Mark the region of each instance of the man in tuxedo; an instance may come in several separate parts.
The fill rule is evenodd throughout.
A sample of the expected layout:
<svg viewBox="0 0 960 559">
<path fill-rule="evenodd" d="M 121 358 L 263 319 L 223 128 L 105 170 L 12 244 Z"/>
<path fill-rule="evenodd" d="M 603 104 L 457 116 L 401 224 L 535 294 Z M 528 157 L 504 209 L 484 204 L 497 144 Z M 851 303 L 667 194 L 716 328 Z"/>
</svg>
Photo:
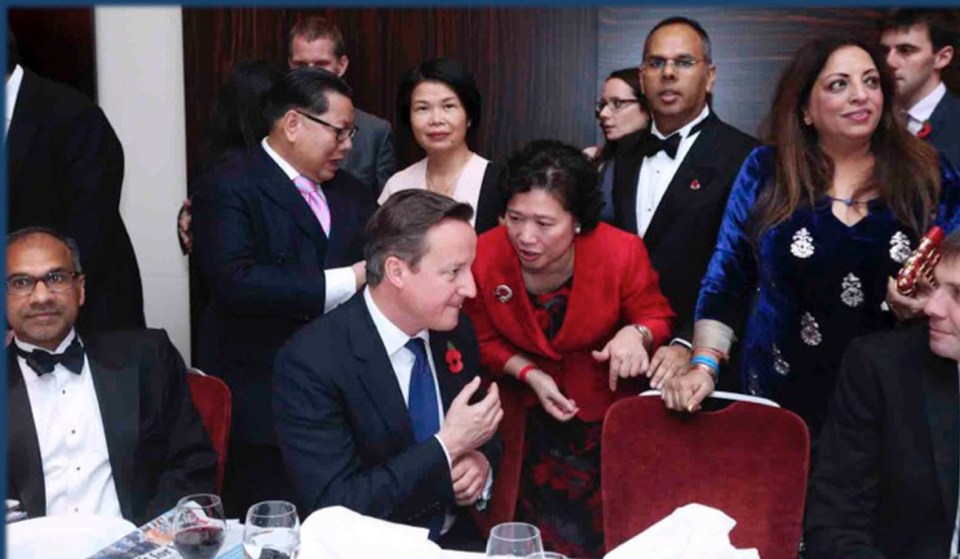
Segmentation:
<svg viewBox="0 0 960 559">
<path fill-rule="evenodd" d="M 139 525 L 171 508 L 185 495 L 212 491 L 217 458 L 190 397 L 185 365 L 163 330 L 140 330 L 81 336 L 74 326 L 81 306 L 85 303 L 86 284 L 76 243 L 51 229 L 27 228 L 8 236 L 6 291 L 7 319 L 14 336 L 7 350 L 8 498 L 18 500 L 29 517 L 65 514 L 93 514 L 121 516 Z"/>
<path fill-rule="evenodd" d="M 882 24 L 881 44 L 887 53 L 887 63 L 895 73 L 898 103 L 905 116 L 908 129 L 917 136 L 925 139 L 946 155 L 955 166 L 960 166 L 960 99 L 947 90 L 941 75 L 953 60 L 957 43 L 956 19 L 950 10 L 910 9 L 898 9 L 890 12 Z"/>
<path fill-rule="evenodd" d="M 33 225 L 51 227 L 75 239 L 86 258 L 86 276 L 90 281 L 85 304 L 79 318 L 79 324 L 87 333 L 145 327 L 142 288 L 136 257 L 119 212 L 119 208 L 124 171 L 124 157 L 121 144 L 101 109 L 75 90 L 44 78 L 21 66 L 13 34 L 8 29 L 8 63 L 6 87 L 6 134 L 8 165 L 8 232 Z"/>
<path fill-rule="evenodd" d="M 355 107 L 355 121 L 358 131 L 353 140 L 353 147 L 341 166 L 370 188 L 377 197 L 387 180 L 396 170 L 396 159 L 391 125 L 386 121 Z M 303 67 L 321 67 L 343 78 L 349 64 L 349 59 L 345 52 L 344 38 L 339 28 L 321 17 L 309 17 L 299 21 L 289 32 L 289 53 L 288 64 L 291 69 Z"/>
<path fill-rule="evenodd" d="M 925 302 L 926 323 L 863 337 L 851 342 L 844 358 L 826 423 L 821 433 L 807 499 L 805 538 L 809 559 L 864 558 L 914 559 L 958 556 L 957 522 L 960 467 L 960 391 L 957 380 L 960 354 L 960 233 L 954 232 L 941 244 L 941 259 L 934 272 L 939 285 Z"/>
<path fill-rule="evenodd" d="M 499 440 L 493 437 L 503 414 L 496 384 L 480 399 L 479 353 L 471 324 L 460 314 L 463 302 L 477 293 L 470 267 L 476 251 L 476 235 L 470 223 L 473 208 L 430 191 L 410 190 L 393 195 L 370 220 L 366 250 L 368 287 L 341 307 L 295 334 L 277 356 L 273 391 L 276 429 L 286 464 L 293 477 L 303 514 L 325 506 L 342 505 L 366 515 L 430 528 L 430 536 L 446 547 L 469 546 L 480 539 L 466 509 L 488 499 L 492 480 L 491 464 L 498 463 Z"/>
<path fill-rule="evenodd" d="M 709 105 L 717 70 L 712 62 L 710 39 L 698 22 L 684 17 L 671 17 L 656 24 L 646 38 L 640 73 L 642 87 L 648 102 L 652 120 L 650 132 L 642 131 L 625 138 L 615 158 L 613 192 L 614 225 L 642 236 L 659 277 L 661 289 L 677 316 L 676 339 L 658 350 L 651 361 L 652 386 L 659 387 L 664 376 L 685 370 L 688 362 L 694 311 L 702 277 L 711 258 L 728 196 L 741 164 L 756 143 L 754 139 L 721 121 Z"/>
<path fill-rule="evenodd" d="M 274 437 L 270 395 L 273 359 L 280 346 L 300 327 L 350 298 L 365 281 L 363 259 L 363 227 L 377 207 L 373 194 L 349 174 L 337 171 L 350 147 L 355 128 L 350 89 L 340 78 L 322 69 L 306 68 L 289 71 L 271 91 L 265 112 L 273 126 L 259 148 L 203 178 L 194 201 L 195 251 L 200 269 L 210 287 L 214 307 L 220 371 L 233 393 L 233 421 L 230 458 L 226 472 L 226 507 L 241 517 L 249 505 L 265 499 L 293 498 Z"/>
</svg>

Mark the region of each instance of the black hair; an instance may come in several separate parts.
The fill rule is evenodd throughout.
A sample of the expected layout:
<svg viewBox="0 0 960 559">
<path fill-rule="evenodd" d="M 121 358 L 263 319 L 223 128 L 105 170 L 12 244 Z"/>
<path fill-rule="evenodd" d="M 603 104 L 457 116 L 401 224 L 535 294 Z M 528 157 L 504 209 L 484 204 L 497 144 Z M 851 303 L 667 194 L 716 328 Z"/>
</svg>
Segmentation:
<svg viewBox="0 0 960 559">
<path fill-rule="evenodd" d="M 481 119 L 481 96 L 473 75 L 456 60 L 445 58 L 439 58 L 424 62 L 408 70 L 401 79 L 397 95 L 397 118 L 406 128 L 410 128 L 410 120 L 413 90 L 421 83 L 431 81 L 443 83 L 452 89 L 456 94 L 464 108 L 471 125 L 467 132 L 477 129 Z"/>
</svg>

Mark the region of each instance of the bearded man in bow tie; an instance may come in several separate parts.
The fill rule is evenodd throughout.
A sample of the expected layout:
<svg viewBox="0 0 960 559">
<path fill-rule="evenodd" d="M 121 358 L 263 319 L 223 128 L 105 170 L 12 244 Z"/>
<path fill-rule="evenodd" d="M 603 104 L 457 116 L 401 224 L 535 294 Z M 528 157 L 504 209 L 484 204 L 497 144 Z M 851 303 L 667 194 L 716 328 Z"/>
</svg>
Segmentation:
<svg viewBox="0 0 960 559">
<path fill-rule="evenodd" d="M 8 498 L 18 500 L 29 517 L 71 514 L 92 514 L 122 517 L 139 525 L 173 507 L 183 495 L 212 492 L 217 453 L 213 450 L 189 393 L 185 364 L 163 330 L 137 330 L 81 337 L 74 326 L 85 297 L 85 282 L 76 243 L 50 229 L 29 227 L 8 236 L 6 290 L 7 318 L 14 337 L 7 350 L 8 419 Z"/>
</svg>

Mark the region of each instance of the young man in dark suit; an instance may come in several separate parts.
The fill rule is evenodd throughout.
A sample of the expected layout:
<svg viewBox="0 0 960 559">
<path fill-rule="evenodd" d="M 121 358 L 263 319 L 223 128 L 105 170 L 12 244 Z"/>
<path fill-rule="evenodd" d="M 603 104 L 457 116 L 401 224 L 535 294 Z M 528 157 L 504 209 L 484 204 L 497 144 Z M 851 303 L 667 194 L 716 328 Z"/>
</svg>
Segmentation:
<svg viewBox="0 0 960 559">
<path fill-rule="evenodd" d="M 65 514 L 92 514 L 121 516 L 139 525 L 173 507 L 182 496 L 212 491 L 217 458 L 191 399 L 185 365 L 163 330 L 126 331 L 95 335 L 80 334 L 73 326 L 85 299 L 85 280 L 75 242 L 49 229 L 32 228 L 12 233 L 7 241 L 6 314 L 14 337 L 7 350 L 8 473 L 7 498 L 18 500 L 29 517 Z"/>
<path fill-rule="evenodd" d="M 340 167 L 371 189 L 375 196 L 379 194 L 387 180 L 396 172 L 396 157 L 393 142 L 393 131 L 388 121 L 354 107 L 355 121 L 358 131 L 353 140 L 353 147 Z M 342 78 L 347 71 L 349 59 L 345 52 L 344 39 L 339 27 L 321 17 L 309 17 L 299 21 L 289 32 L 289 53 L 288 64 L 290 69 L 305 67 L 318 67 L 328 70 Z"/>
<path fill-rule="evenodd" d="M 651 363 L 652 386 L 659 387 L 665 377 L 685 370 L 689 359 L 689 341 L 692 336 L 694 310 L 702 278 L 712 254 L 728 196 L 741 164 L 756 143 L 753 138 L 722 122 L 713 112 L 709 104 L 716 74 L 708 35 L 698 22 L 684 17 L 671 17 L 656 24 L 646 38 L 641 69 L 641 84 L 649 105 L 652 121 L 650 132 L 643 131 L 626 138 L 615 159 L 613 191 L 614 225 L 643 237 L 654 267 L 659 274 L 661 289 L 677 316 L 676 339 L 656 352 Z"/>
<path fill-rule="evenodd" d="M 8 61 L 6 91 L 6 136 L 8 164 L 8 232 L 35 225 L 51 227 L 75 239 L 86 260 L 86 276 L 90 281 L 86 302 L 80 314 L 79 324 L 87 333 L 145 327 L 141 281 L 135 255 L 119 212 L 124 166 L 122 146 L 102 110 L 75 90 L 44 78 L 20 66 L 13 34 L 8 31 Z"/>
<path fill-rule="evenodd" d="M 489 499 L 493 473 L 490 465 L 498 462 L 499 440 L 493 437 L 503 414 L 496 384 L 480 399 L 479 352 L 471 324 L 460 314 L 463 301 L 477 293 L 470 267 L 476 251 L 476 235 L 470 223 L 472 207 L 428 191 L 410 190 L 393 195 L 370 220 L 366 250 L 368 287 L 341 307 L 298 332 L 277 355 L 273 390 L 276 428 L 285 462 L 293 477 L 303 514 L 325 506 L 341 505 L 367 515 L 430 528 L 430 537 L 448 548 L 483 544 L 466 509 Z"/>
<path fill-rule="evenodd" d="M 365 281 L 363 258 L 363 226 L 377 207 L 372 193 L 349 174 L 337 171 L 350 147 L 355 130 L 350 88 L 336 76 L 322 69 L 304 68 L 288 72 L 272 90 L 265 111 L 273 126 L 259 148 L 201 180 L 194 202 L 195 256 L 211 292 L 216 318 L 219 370 L 234 395 L 231 457 L 226 470 L 226 507 L 241 517 L 249 505 L 265 499 L 293 498 L 274 437 L 270 398 L 273 359 L 280 346 L 300 327 L 350 298 Z"/>
<path fill-rule="evenodd" d="M 958 480 L 960 476 L 960 394 L 958 371 L 960 354 L 960 233 L 954 232 L 941 245 L 941 259 L 934 272 L 939 285 L 925 301 L 926 323 L 867 336 L 853 341 L 845 354 L 828 416 L 820 436 L 808 492 L 804 538 L 810 559 L 863 558 L 915 559 L 958 556 Z"/>
<path fill-rule="evenodd" d="M 887 63 L 893 69 L 896 79 L 898 103 L 904 113 L 908 129 L 917 136 L 925 139 L 946 155 L 954 165 L 960 167 L 960 99 L 947 90 L 941 75 L 953 60 L 957 46 L 957 22 L 952 10 L 910 9 L 898 9 L 890 12 L 882 24 L 880 43 L 887 52 Z"/>
</svg>

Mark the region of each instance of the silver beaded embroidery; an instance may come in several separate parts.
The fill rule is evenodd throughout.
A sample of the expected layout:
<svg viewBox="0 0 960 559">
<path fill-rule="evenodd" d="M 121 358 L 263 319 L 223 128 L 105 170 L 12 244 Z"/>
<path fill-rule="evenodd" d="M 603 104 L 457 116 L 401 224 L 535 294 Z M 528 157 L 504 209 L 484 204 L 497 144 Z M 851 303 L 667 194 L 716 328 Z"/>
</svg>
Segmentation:
<svg viewBox="0 0 960 559">
<path fill-rule="evenodd" d="M 800 333 L 802 341 L 809 346 L 818 346 L 822 341 L 822 335 L 819 329 L 819 324 L 810 312 L 805 312 L 801 317 L 801 329 Z"/>
<path fill-rule="evenodd" d="M 898 231 L 890 238 L 890 245 L 891 247 L 889 253 L 892 260 L 897 263 L 902 264 L 909 258 L 912 252 L 909 238 L 902 232 Z"/>
<path fill-rule="evenodd" d="M 774 361 L 773 363 L 775 371 L 782 376 L 787 376 L 790 372 L 790 364 L 786 361 L 778 347 L 774 343 L 772 350 Z"/>
<path fill-rule="evenodd" d="M 796 257 L 804 259 L 813 255 L 815 251 L 813 241 L 813 237 L 804 226 L 793 234 L 793 242 L 790 247 L 791 253 Z"/>
<path fill-rule="evenodd" d="M 748 391 L 750 395 L 756 396 L 761 395 L 760 384 L 759 376 L 753 368 L 748 371 Z"/>
<path fill-rule="evenodd" d="M 842 282 L 842 288 L 841 299 L 844 304 L 853 308 L 860 306 L 864 301 L 864 297 L 861 280 L 857 276 L 852 273 L 848 273 L 844 278 Z"/>
</svg>

